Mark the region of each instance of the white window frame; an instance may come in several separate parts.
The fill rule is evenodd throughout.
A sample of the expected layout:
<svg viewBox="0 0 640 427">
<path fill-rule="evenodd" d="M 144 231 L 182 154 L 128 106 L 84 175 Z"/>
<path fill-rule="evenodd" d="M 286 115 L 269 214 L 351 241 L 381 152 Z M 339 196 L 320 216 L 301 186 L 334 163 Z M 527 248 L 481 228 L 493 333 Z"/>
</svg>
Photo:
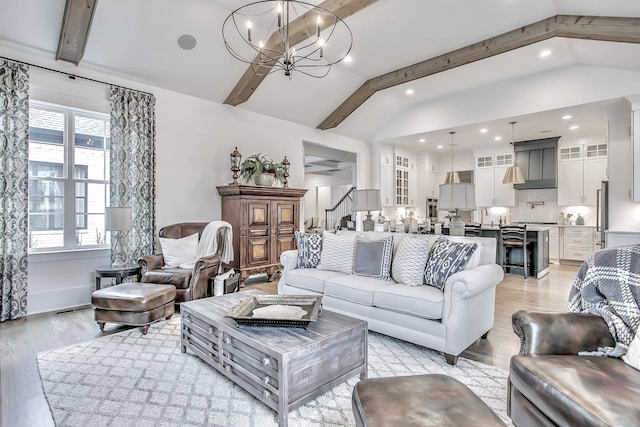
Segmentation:
<svg viewBox="0 0 640 427">
<path fill-rule="evenodd" d="M 75 133 L 75 119 L 77 115 L 109 121 L 109 114 L 102 112 L 86 110 L 73 107 L 45 102 L 31 99 L 30 107 L 64 114 L 65 120 L 63 135 L 63 177 L 41 177 L 29 176 L 29 186 L 32 180 L 43 180 L 63 183 L 64 198 L 63 207 L 63 245 L 52 247 L 29 247 L 29 254 L 102 249 L 110 247 L 110 238 L 109 233 L 103 231 L 104 243 L 100 244 L 86 245 L 78 244 L 76 240 L 76 200 L 75 187 L 77 183 L 105 185 L 104 206 L 109 206 L 109 172 L 108 167 L 109 146 L 110 142 L 108 136 L 104 140 L 105 168 L 104 179 L 74 178 L 76 138 Z M 95 211 L 90 214 L 100 214 L 100 211 Z M 85 212 L 86 216 L 90 212 Z"/>
</svg>

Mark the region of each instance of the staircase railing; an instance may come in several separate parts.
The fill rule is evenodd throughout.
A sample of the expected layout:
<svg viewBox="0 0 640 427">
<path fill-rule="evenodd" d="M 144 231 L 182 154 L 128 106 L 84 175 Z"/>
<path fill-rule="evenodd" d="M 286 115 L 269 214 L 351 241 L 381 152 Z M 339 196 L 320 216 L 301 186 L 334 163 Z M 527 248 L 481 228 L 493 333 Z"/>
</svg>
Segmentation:
<svg viewBox="0 0 640 427">
<path fill-rule="evenodd" d="M 342 218 L 348 215 L 351 215 L 352 211 L 353 198 L 352 194 L 356 187 L 354 186 L 349 189 L 333 208 L 325 209 L 325 228 L 328 230 L 336 229 L 341 223 Z"/>
</svg>

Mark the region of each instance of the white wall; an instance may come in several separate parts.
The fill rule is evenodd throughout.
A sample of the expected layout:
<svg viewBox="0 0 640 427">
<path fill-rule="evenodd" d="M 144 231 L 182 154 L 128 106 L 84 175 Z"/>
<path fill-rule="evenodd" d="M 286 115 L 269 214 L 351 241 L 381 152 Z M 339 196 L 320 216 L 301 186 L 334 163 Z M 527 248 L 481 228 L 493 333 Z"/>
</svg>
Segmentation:
<svg viewBox="0 0 640 427">
<path fill-rule="evenodd" d="M 286 155 L 291 164 L 290 187 L 304 187 L 303 141 L 355 152 L 358 159 L 356 185 L 368 185 L 369 167 L 369 148 L 365 142 L 209 101 L 145 85 L 86 69 L 80 66 L 71 71 L 76 74 L 152 93 L 156 96 L 156 174 L 157 185 L 156 208 L 157 228 L 176 222 L 220 219 L 221 205 L 216 186 L 232 182 L 229 156 L 236 145 L 244 157 L 259 152 L 266 153 L 278 162 Z M 90 295 L 95 286 L 94 273 L 96 266 L 110 264 L 108 250 L 89 253 L 73 252 L 29 256 L 29 279 L 28 314 L 57 310 L 90 303 Z M 71 80 L 65 76 L 31 68 L 31 79 L 34 98 L 71 105 L 91 110 L 108 111 L 108 86 L 87 82 L 81 79 Z M 68 68 L 68 66 L 27 53 L 0 46 L 0 55 L 53 68 Z"/>
</svg>

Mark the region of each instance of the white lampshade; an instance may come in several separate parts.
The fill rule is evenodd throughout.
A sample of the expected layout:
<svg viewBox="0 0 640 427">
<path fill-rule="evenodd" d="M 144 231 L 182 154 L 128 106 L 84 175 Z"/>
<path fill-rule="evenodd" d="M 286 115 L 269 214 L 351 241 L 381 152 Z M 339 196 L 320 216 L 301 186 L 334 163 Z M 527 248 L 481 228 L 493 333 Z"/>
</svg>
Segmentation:
<svg viewBox="0 0 640 427">
<path fill-rule="evenodd" d="M 376 189 L 367 189 L 363 190 L 354 190 L 353 203 L 352 207 L 353 211 L 378 211 L 382 210 L 380 195 L 380 190 Z"/>
<path fill-rule="evenodd" d="M 132 226 L 132 209 L 129 207 L 105 207 L 105 231 L 130 231 Z"/>
<path fill-rule="evenodd" d="M 437 210 L 457 211 L 468 211 L 476 209 L 475 198 L 475 188 L 473 184 L 467 183 L 458 183 L 456 184 L 443 184 L 439 185 L 439 196 Z"/>
</svg>

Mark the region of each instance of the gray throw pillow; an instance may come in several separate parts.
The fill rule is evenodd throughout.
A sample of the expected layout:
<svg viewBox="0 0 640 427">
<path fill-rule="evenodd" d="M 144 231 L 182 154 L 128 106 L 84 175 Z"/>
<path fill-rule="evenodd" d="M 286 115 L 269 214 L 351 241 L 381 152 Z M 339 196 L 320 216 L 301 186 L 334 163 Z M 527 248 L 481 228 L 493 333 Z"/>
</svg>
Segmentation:
<svg viewBox="0 0 640 427">
<path fill-rule="evenodd" d="M 298 251 L 297 262 L 297 268 L 316 268 L 320 261 L 320 256 L 322 249 L 322 234 L 313 234 L 296 231 L 295 233 Z"/>
<path fill-rule="evenodd" d="M 386 280 L 390 280 L 390 271 L 393 248 L 393 235 L 379 240 L 370 241 L 358 239 L 356 241 L 354 268 L 354 275 L 366 276 Z"/>
<path fill-rule="evenodd" d="M 424 283 L 442 290 L 446 281 L 451 275 L 464 269 L 477 247 L 476 243 L 471 244 L 454 242 L 443 237 L 439 237 L 434 243 L 428 258 L 424 272 Z"/>
</svg>

